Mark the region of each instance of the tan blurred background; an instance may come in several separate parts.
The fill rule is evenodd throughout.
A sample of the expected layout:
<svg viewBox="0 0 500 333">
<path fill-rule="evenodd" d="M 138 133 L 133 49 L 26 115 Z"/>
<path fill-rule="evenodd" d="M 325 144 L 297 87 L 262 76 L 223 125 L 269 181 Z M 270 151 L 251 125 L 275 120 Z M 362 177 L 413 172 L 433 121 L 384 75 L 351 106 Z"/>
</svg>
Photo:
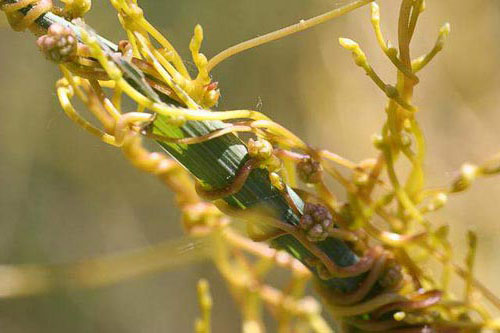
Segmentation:
<svg viewBox="0 0 500 333">
<path fill-rule="evenodd" d="M 0 34 L 0 263 L 61 263 L 154 244 L 166 239 L 175 239 L 182 235 L 178 214 L 170 193 L 153 178 L 132 168 L 117 151 L 100 143 L 65 118 L 56 100 L 54 84 L 58 76 L 56 67 L 42 58 L 29 33 L 15 33 L 8 29 L 2 16 Z M 377 47 L 371 30 L 368 7 L 348 16 L 292 37 L 237 56 L 218 67 L 213 73 L 223 92 L 220 109 L 257 107 L 316 146 L 325 147 L 356 161 L 373 156 L 375 152 L 370 143 L 370 136 L 379 131 L 383 123 L 385 98 L 352 61 L 350 55 L 337 44 L 338 36 L 350 37 L 360 42 L 376 70 L 389 82 L 394 82 L 394 70 Z M 500 67 L 500 2 L 496 0 L 427 0 L 427 9 L 418 26 L 413 54 L 418 56 L 432 47 L 439 28 L 446 20 L 451 23 L 452 33 L 443 53 L 422 73 L 415 100 L 429 146 L 426 168 L 429 185 L 446 185 L 463 162 L 479 162 L 500 150 Z M 211 282 L 215 297 L 214 332 L 238 332 L 238 315 L 226 289 L 210 264 L 197 264 L 92 291 L 60 292 L 51 295 L 0 301 L 0 332 L 191 332 L 198 311 L 195 290 L 196 280 L 206 276 Z M 185 56 L 195 23 L 203 24 L 206 40 L 203 50 L 209 56 L 235 43 L 321 13 L 332 6 L 331 0 L 141 0 L 141 4 L 151 21 L 164 32 Z M 475 228 L 479 236 L 478 278 L 499 294 L 500 254 L 498 250 L 500 200 L 500 178 L 479 181 L 468 193 L 456 196 L 444 210 L 432 216 L 434 223 L 451 225 L 457 260 L 461 261 L 464 254 L 465 228 Z M 109 3 L 97 0 L 87 21 L 104 35 L 115 40 L 122 38 Z M 385 0 L 381 3 L 383 29 L 389 39 L 395 42 L 398 0 Z"/>
</svg>

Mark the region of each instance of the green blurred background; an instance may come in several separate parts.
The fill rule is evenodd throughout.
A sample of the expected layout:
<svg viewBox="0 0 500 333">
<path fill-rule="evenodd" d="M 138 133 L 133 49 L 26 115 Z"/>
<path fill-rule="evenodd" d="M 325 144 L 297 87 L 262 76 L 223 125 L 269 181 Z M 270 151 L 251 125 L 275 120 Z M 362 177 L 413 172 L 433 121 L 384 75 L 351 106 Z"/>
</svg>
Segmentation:
<svg viewBox="0 0 500 333">
<path fill-rule="evenodd" d="M 155 244 L 163 240 L 181 237 L 182 230 L 172 196 L 155 178 L 137 171 L 126 162 L 119 151 L 106 146 L 78 128 L 63 115 L 55 95 L 54 84 L 59 75 L 56 67 L 40 55 L 30 33 L 12 33 L 2 16 L 0 26 L 0 264 L 40 263 L 62 263 Z M 360 42 L 375 69 L 389 82 L 395 82 L 394 69 L 377 47 L 370 25 L 368 7 L 304 33 L 238 55 L 223 64 L 212 73 L 223 91 L 219 109 L 257 108 L 297 133 L 313 145 L 327 148 L 356 161 L 376 155 L 369 138 L 383 125 L 385 97 L 353 63 L 349 54 L 338 45 L 337 37 L 350 37 Z M 500 150 L 499 112 L 500 98 L 500 2 L 496 0 L 427 0 L 427 9 L 418 26 L 412 54 L 421 55 L 433 46 L 439 28 L 446 20 L 451 23 L 452 33 L 443 53 L 422 73 L 415 100 L 429 146 L 426 168 L 428 186 L 449 184 L 461 163 L 482 161 Z M 102 289 L 60 292 L 45 296 L 0 300 L 0 332 L 191 332 L 198 312 L 195 286 L 199 277 L 207 277 L 211 283 L 215 299 L 214 332 L 237 332 L 239 328 L 236 307 L 214 268 L 208 264 L 196 264 L 178 268 Z M 204 53 L 210 56 L 235 43 L 326 11 L 336 2 L 328 0 L 141 0 L 141 4 L 150 20 L 165 33 L 183 55 L 188 55 L 188 45 L 195 24 L 202 24 L 205 31 Z M 480 180 L 469 192 L 454 197 L 445 209 L 431 217 L 436 224 L 451 224 L 457 262 L 462 262 L 465 251 L 465 229 L 477 230 L 479 241 L 477 277 L 500 295 L 500 256 L 498 252 L 500 179 Z M 96 1 L 87 21 L 98 31 L 113 40 L 123 38 L 114 13 L 107 1 Z M 389 39 L 396 41 L 396 25 L 399 0 L 384 0 L 381 4 L 383 29 Z"/>
</svg>

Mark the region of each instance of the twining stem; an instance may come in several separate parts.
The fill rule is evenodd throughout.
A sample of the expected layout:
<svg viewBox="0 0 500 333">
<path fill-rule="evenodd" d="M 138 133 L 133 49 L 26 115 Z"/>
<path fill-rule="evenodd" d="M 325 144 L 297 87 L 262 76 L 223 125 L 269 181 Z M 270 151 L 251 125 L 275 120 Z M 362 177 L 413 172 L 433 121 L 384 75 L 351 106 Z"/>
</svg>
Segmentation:
<svg viewBox="0 0 500 333">
<path fill-rule="evenodd" d="M 411 69 L 411 65 L 410 44 L 412 36 L 412 32 L 410 30 L 410 17 L 413 6 L 413 0 L 403 0 L 400 9 L 398 32 L 400 59 L 403 65 L 410 69 Z M 414 81 L 410 79 L 405 77 L 403 78 L 404 82 L 402 94 L 402 98 L 408 102 L 412 97 Z"/>
<path fill-rule="evenodd" d="M 343 15 L 367 4 L 375 0 L 351 0 L 351 3 L 323 14 L 307 20 L 302 20 L 298 23 L 281 29 L 252 39 L 238 44 L 228 48 L 218 54 L 209 60 L 208 67 L 209 72 L 220 63 L 232 56 L 252 48 L 268 43 L 305 30 L 317 25 L 327 22 L 335 18 Z"/>
<path fill-rule="evenodd" d="M 249 158 L 245 144 L 233 133 L 229 133 L 209 141 L 191 145 L 187 145 L 170 142 L 157 141 L 163 148 L 198 179 L 204 183 L 214 188 L 220 188 L 226 186 L 237 173 L 239 169 Z M 239 192 L 223 199 L 230 205 L 236 208 L 243 209 L 253 207 L 257 208 L 261 207 L 273 212 L 273 218 L 277 218 L 293 227 L 299 223 L 300 217 L 296 211 L 292 208 L 282 192 L 273 186 L 270 182 L 267 171 L 259 169 L 253 171 L 249 176 L 247 181 Z M 153 134 L 163 136 L 178 138 L 191 138 L 203 136 L 226 127 L 225 123 L 217 120 L 209 121 L 187 121 L 182 127 L 174 126 L 166 116 L 158 115 L 153 124 Z M 324 241 L 317 243 L 316 247 L 324 256 L 340 267 L 346 267 L 356 264 L 359 259 L 346 243 L 337 239 L 330 238 Z M 307 265 L 306 261 L 315 257 L 300 241 L 291 235 L 283 235 L 271 241 L 274 247 L 285 250 Z M 364 276 L 362 275 L 343 278 L 333 278 L 321 281 L 325 286 L 348 292 L 355 290 Z M 36 24 L 42 28 L 47 29 L 52 23 L 58 23 L 73 30 L 79 39 L 82 33 L 80 28 L 48 11 L 37 19 Z M 123 65 L 127 65 L 128 73 L 123 77 L 128 84 L 123 87 L 133 87 L 139 91 L 145 96 L 151 96 L 151 91 L 141 91 L 142 86 L 138 86 L 134 78 L 142 75 L 138 69 L 127 64 L 124 58 L 113 59 Z M 303 200 L 292 190 L 287 187 L 287 194 L 294 202 L 294 206 L 299 207 L 299 213 L 304 204 Z M 163 102 L 175 105 L 180 105 L 176 101 L 156 89 L 156 93 Z M 98 41 L 114 52 L 118 51 L 117 46 L 96 34 Z M 353 9 L 370 1 L 362 0 L 353 5 Z M 312 273 L 317 274 L 316 267 L 308 266 Z M 153 106 L 164 108 L 165 104 L 161 104 L 157 102 Z M 20 11 L 25 14 L 30 10 L 29 6 Z M 196 119 L 196 115 L 193 110 L 191 118 Z M 207 111 L 198 111 L 203 113 L 205 118 Z"/>
</svg>

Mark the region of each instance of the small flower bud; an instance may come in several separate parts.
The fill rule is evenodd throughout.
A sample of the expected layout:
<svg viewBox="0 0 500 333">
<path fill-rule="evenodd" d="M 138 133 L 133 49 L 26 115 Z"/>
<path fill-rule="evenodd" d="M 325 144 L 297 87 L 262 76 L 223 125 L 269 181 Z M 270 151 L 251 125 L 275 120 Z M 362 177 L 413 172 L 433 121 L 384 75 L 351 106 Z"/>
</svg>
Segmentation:
<svg viewBox="0 0 500 333">
<path fill-rule="evenodd" d="M 60 0 L 65 4 L 64 11 L 70 18 L 76 18 L 83 17 L 91 8 L 91 4 L 92 6 L 91 0 Z"/>
<path fill-rule="evenodd" d="M 272 156 L 273 152 L 273 148 L 272 144 L 268 141 L 263 139 L 256 139 L 258 140 L 249 139 L 247 146 L 249 155 L 253 158 L 255 158 L 259 160 L 266 160 L 270 158 Z"/>
<path fill-rule="evenodd" d="M 272 185 L 281 191 L 284 190 L 285 186 L 281 178 L 278 173 L 272 172 L 269 175 L 269 179 Z"/>
<path fill-rule="evenodd" d="M 199 24 L 198 23 L 195 27 L 194 31 L 194 35 L 196 39 L 202 41 L 204 37 L 203 36 L 203 29 L 201 25 Z"/>
<path fill-rule="evenodd" d="M 217 90 L 209 90 L 205 95 L 203 101 L 205 106 L 210 107 L 216 106 L 220 98 L 221 94 L 219 89 L 215 89 Z"/>
<path fill-rule="evenodd" d="M 299 178 L 304 182 L 310 184 L 315 184 L 320 182 L 322 178 L 322 173 L 323 169 L 320 162 L 316 161 L 309 157 L 302 159 L 297 165 L 297 170 Z"/>
<path fill-rule="evenodd" d="M 376 2 L 372 2 L 371 5 L 370 10 L 371 8 L 371 20 L 373 24 L 379 24 L 380 20 L 380 9 L 377 3 Z"/>
<path fill-rule="evenodd" d="M 367 158 L 369 159 L 365 159 L 360 162 L 359 163 L 356 168 L 357 169 L 364 172 L 371 172 L 371 171 L 375 166 L 377 164 L 377 160 L 374 158 Z"/>
<path fill-rule="evenodd" d="M 403 125 L 403 129 L 407 132 L 411 132 L 412 130 L 412 123 L 410 119 L 406 118 L 405 120 L 404 118 Z"/>
<path fill-rule="evenodd" d="M 308 231 L 307 235 L 309 240 L 314 241 L 321 241 L 325 239 L 329 235 L 324 235 L 324 231 L 322 225 L 320 224 L 316 224 L 310 229 Z"/>
<path fill-rule="evenodd" d="M 405 319 L 406 315 L 406 313 L 402 311 L 400 311 L 395 313 L 394 312 L 393 318 L 397 321 L 401 321 Z"/>
<path fill-rule="evenodd" d="M 314 219 L 309 215 L 303 215 L 302 219 L 300 220 L 301 226 L 301 228 L 309 230 L 314 224 Z"/>
<path fill-rule="evenodd" d="M 407 134 L 405 133 L 401 133 L 401 144 L 403 147 L 407 147 L 411 146 L 412 142 L 412 141 L 411 137 Z"/>
<path fill-rule="evenodd" d="M 172 62 L 175 57 L 175 52 L 171 50 L 165 49 L 160 49 L 162 54 L 165 58 L 167 61 Z"/>
<path fill-rule="evenodd" d="M 377 163 L 375 159 L 367 159 L 362 161 L 361 161 L 354 170 L 353 175 L 353 182 L 357 185 L 365 185 L 368 181 L 370 177 L 370 174 L 376 164 Z"/>
<path fill-rule="evenodd" d="M 437 210 L 443 207 L 446 203 L 448 199 L 448 196 L 444 193 L 440 192 L 435 196 L 426 208 L 426 209 L 428 212 L 432 212 Z"/>
<path fill-rule="evenodd" d="M 70 61 L 76 54 L 77 50 L 77 40 L 73 31 L 59 24 L 52 24 L 49 28 L 47 34 L 41 37 L 37 40 L 37 44 L 46 57 L 48 59 L 57 63 Z"/>
<path fill-rule="evenodd" d="M 477 176 L 479 168 L 474 165 L 466 163 L 461 168 L 459 177 L 454 181 L 451 187 L 450 192 L 460 192 L 465 190 L 473 183 Z"/>
<path fill-rule="evenodd" d="M 445 23 L 440 29 L 438 39 L 435 47 L 438 51 L 442 50 L 442 49 L 451 30 L 451 27 L 449 23 Z"/>
<path fill-rule="evenodd" d="M 353 51 L 359 48 L 359 44 L 352 40 L 353 39 L 345 38 L 339 38 L 339 42 L 341 46 L 350 51 Z"/>
<path fill-rule="evenodd" d="M 214 106 L 217 104 L 221 94 L 220 95 L 220 91 L 218 88 L 218 82 L 211 82 L 203 86 L 204 90 L 203 100 L 202 105 L 209 108 Z"/>
<path fill-rule="evenodd" d="M 388 56 L 392 58 L 393 58 L 397 57 L 398 53 L 398 50 L 396 48 L 392 47 L 388 47 L 387 51 L 386 51 Z"/>
<path fill-rule="evenodd" d="M 500 173 L 500 160 L 497 156 L 481 165 L 480 170 L 481 173 L 485 175 L 495 175 L 499 173 Z"/>
<path fill-rule="evenodd" d="M 373 134 L 371 138 L 372 143 L 376 149 L 382 149 L 384 145 L 384 139 L 382 135 L 378 134 Z"/>
<path fill-rule="evenodd" d="M 219 210 L 213 205 L 208 203 L 203 202 L 185 206 L 182 213 L 182 221 L 184 226 L 188 231 L 196 227 L 205 227 L 207 226 L 212 227 L 217 225 L 220 223 L 224 223 L 228 221 L 220 221 L 221 214 Z"/>
<path fill-rule="evenodd" d="M 354 172 L 353 175 L 353 181 L 355 185 L 361 186 L 366 185 L 370 177 L 369 178 L 369 174 L 360 172 Z"/>
<path fill-rule="evenodd" d="M 134 3 L 130 3 L 129 5 L 129 9 L 130 9 L 128 13 L 132 19 L 138 20 L 144 17 L 144 13 L 143 11 L 138 5 Z"/>
<path fill-rule="evenodd" d="M 132 46 L 132 44 L 127 40 L 120 40 L 118 44 L 118 49 L 122 54 L 126 56 L 131 55 L 133 51 Z"/>
<path fill-rule="evenodd" d="M 425 1 L 421 1 L 421 6 L 420 4 L 419 12 L 422 13 L 425 11 L 426 7 L 426 1 L 424 0 Z"/>
<path fill-rule="evenodd" d="M 352 55 L 354 59 L 355 64 L 359 66 L 364 68 L 368 68 L 369 67 L 366 55 L 361 49 L 358 43 L 350 39 L 346 38 L 339 38 L 339 42 L 341 46 L 348 50 L 352 52 Z"/>
</svg>

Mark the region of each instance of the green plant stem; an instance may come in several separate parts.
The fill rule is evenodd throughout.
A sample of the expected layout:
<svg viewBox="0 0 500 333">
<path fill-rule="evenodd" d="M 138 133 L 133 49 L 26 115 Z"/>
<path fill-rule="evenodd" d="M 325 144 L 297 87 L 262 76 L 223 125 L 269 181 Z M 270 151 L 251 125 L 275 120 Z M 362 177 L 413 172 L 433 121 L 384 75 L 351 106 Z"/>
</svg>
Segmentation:
<svg viewBox="0 0 500 333">
<path fill-rule="evenodd" d="M 239 169 L 249 158 L 245 144 L 235 134 L 228 134 L 203 143 L 188 145 L 181 145 L 158 141 L 161 147 L 166 151 L 198 179 L 216 189 L 228 185 Z M 242 209 L 257 207 L 271 208 L 275 217 L 292 225 L 297 225 L 301 217 L 294 212 L 281 192 L 270 184 L 267 171 L 257 169 L 252 172 L 241 191 L 234 195 L 224 198 L 227 203 L 234 207 Z M 227 125 L 219 121 L 190 121 L 180 127 L 172 126 L 165 117 L 159 115 L 153 124 L 153 130 L 156 134 L 181 138 L 202 136 Z M 349 246 L 340 240 L 330 238 L 317 244 L 331 260 L 340 266 L 345 267 L 356 263 L 359 259 Z M 295 238 L 288 234 L 275 239 L 270 243 L 274 247 L 285 250 L 307 266 L 306 259 L 315 257 Z M 364 275 L 362 275 L 348 278 L 335 278 L 320 281 L 333 289 L 348 292 L 356 290 Z M 43 15 L 36 20 L 37 25 L 45 29 L 56 22 L 72 29 L 78 37 L 80 28 L 50 12 Z M 296 207 L 302 210 L 304 203 L 294 191 L 288 188 L 289 194 L 294 201 Z M 134 75 L 142 75 L 142 73 L 126 73 L 126 79 L 137 89 L 142 89 L 134 79 Z M 97 36 L 100 42 L 104 44 L 112 50 L 116 51 L 117 47 L 112 43 L 101 37 Z M 158 93 L 163 102 L 174 104 L 172 100 Z M 25 14 L 29 11 L 30 6 L 19 11 Z M 126 66 L 128 70 L 139 71 L 134 67 Z M 309 267 L 312 272 L 316 275 L 315 267 Z M 142 90 L 145 95 L 150 96 L 149 92 Z M 13 4 L 16 0 L 9 0 Z"/>
</svg>

